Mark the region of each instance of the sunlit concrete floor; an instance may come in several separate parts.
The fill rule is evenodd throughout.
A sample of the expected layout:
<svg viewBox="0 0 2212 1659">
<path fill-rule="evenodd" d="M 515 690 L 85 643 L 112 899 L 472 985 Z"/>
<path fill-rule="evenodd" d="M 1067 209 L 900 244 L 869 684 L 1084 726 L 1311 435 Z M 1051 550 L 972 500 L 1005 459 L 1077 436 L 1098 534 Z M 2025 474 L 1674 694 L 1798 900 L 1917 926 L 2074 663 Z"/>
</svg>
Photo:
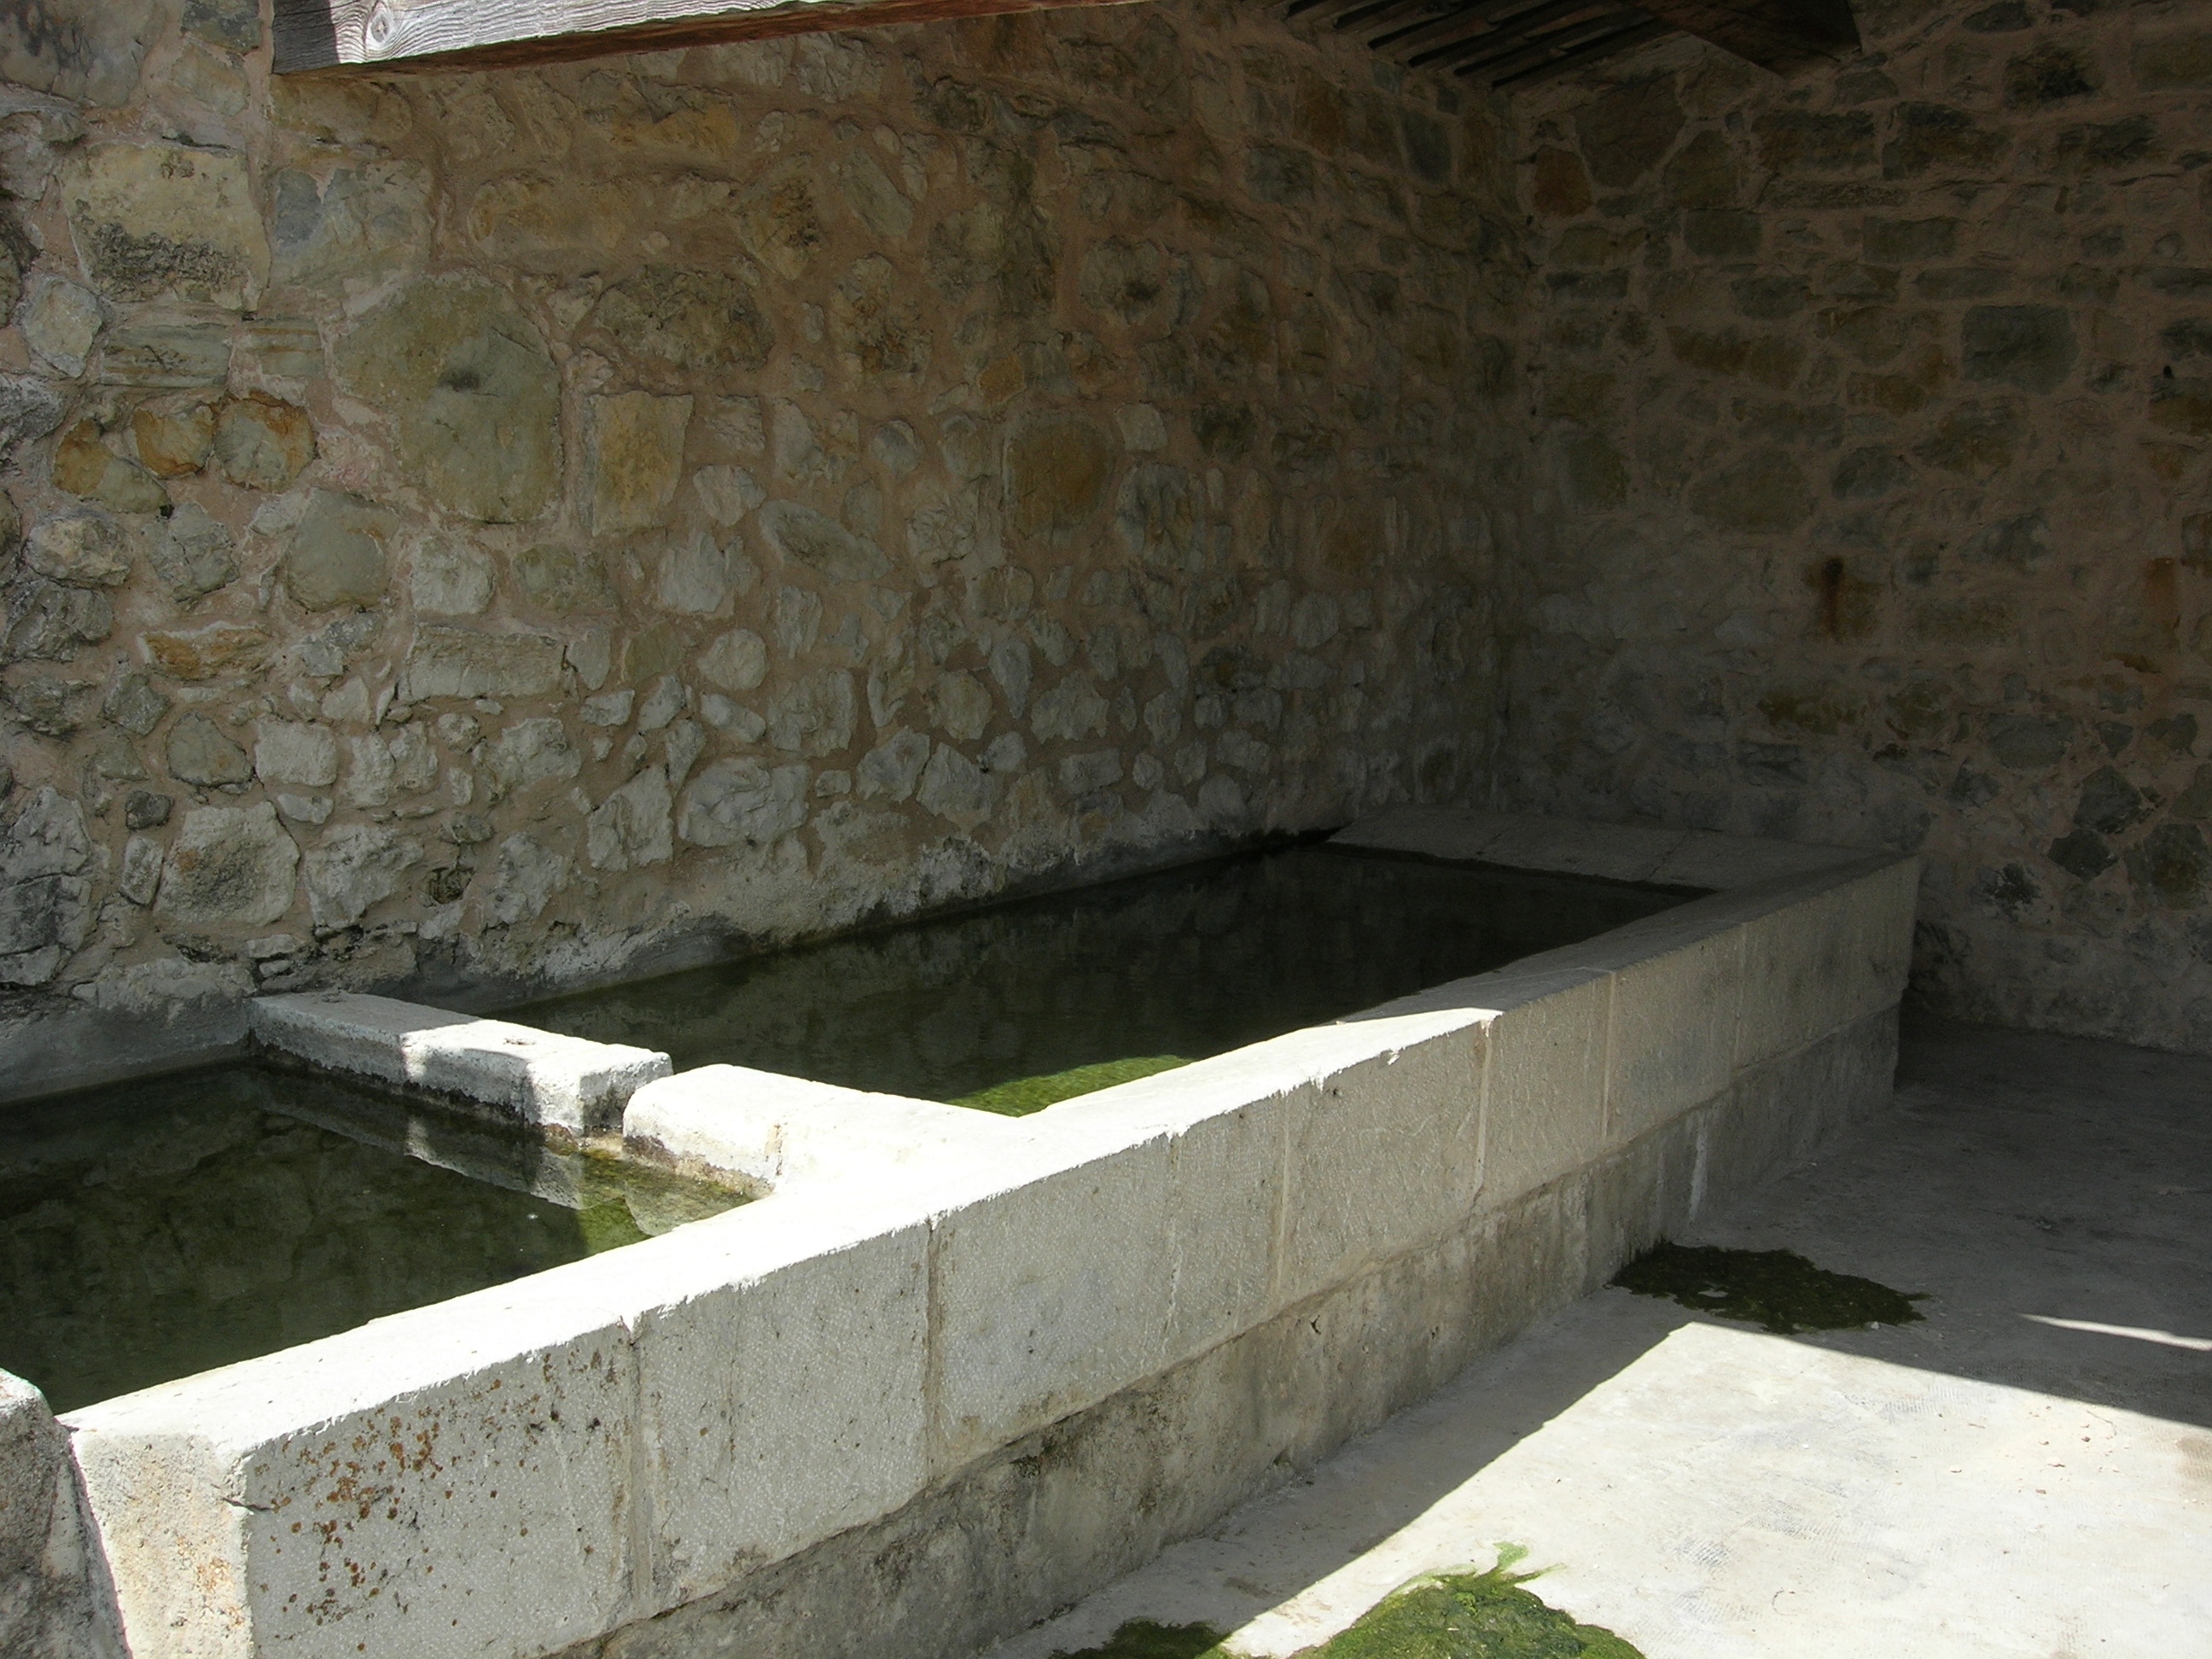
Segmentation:
<svg viewBox="0 0 2212 1659">
<path fill-rule="evenodd" d="M 1385 1428 L 1065 1614 L 998 1647 L 992 1659 L 1034 1659 L 1095 1646 L 1130 1618 L 1214 1626 L 1238 1654 L 1282 1656 L 1327 1640 L 1407 1578 L 1450 1566 L 1488 1567 L 1503 1544 L 1523 1547 L 1542 1598 L 1662 1659 L 1795 1656 L 2212 1655 L 2212 1060 L 2002 1030 L 1923 1022 L 1908 1025 L 1895 1106 L 1755 1200 L 1704 1221 L 1687 1242 L 1800 1250 L 1820 1265 L 1926 1295 L 1924 1323 L 1784 1339 L 1610 1288 L 1564 1311 Z"/>
</svg>

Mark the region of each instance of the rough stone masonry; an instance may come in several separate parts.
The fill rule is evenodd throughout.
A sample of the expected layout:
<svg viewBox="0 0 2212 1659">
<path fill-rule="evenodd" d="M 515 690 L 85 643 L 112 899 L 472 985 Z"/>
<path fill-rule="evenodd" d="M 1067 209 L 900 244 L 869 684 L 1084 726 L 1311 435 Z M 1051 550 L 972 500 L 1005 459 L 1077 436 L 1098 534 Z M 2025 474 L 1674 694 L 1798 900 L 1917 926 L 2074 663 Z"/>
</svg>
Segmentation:
<svg viewBox="0 0 2212 1659">
<path fill-rule="evenodd" d="M 1509 666 L 1496 787 L 1518 805 L 1924 852 L 1917 985 L 1922 996 L 1968 1017 L 2212 1052 L 2212 501 L 2207 498 L 2212 379 L 2212 15 L 2201 4 L 1859 0 L 1866 54 L 1844 68 L 1790 84 L 1686 41 L 1621 67 L 1610 86 L 1561 87 L 1522 100 L 1515 144 L 1538 276 L 1529 293 L 1527 394 L 1544 491 L 1498 599 Z"/>
<path fill-rule="evenodd" d="M 2202 499 L 2212 412 L 2212 278 L 2203 213 L 2212 31 L 2189 6 L 1862 4 L 1863 58 L 1789 84 L 1686 39 L 1505 101 L 1374 63 L 1351 36 L 1214 0 L 1178 0 L 492 70 L 273 78 L 256 0 L 32 0 L 0 15 L 0 548 L 5 554 L 0 1019 L 10 1091 L 226 1036 L 252 990 L 340 985 L 480 1002 L 1343 819 L 1389 800 L 1465 801 L 1926 852 L 1921 989 L 1972 1015 L 2212 1049 L 2210 526 Z"/>
<path fill-rule="evenodd" d="M 255 0 L 43 0 L 2 16 L 0 439 L 5 441 L 7 849 L 0 857 L 0 978 L 12 987 L 15 1087 L 121 1048 L 206 1040 L 250 991 L 328 985 L 505 988 L 583 981 L 1064 876 L 1170 857 L 1266 830 L 1325 826 L 1383 800 L 1458 800 L 1479 787 L 1494 693 L 1492 509 L 1517 454 L 1498 404 L 1518 255 L 1499 125 L 1440 82 L 1377 85 L 1352 46 L 1303 42 L 1248 9 L 1173 3 L 610 58 L 550 70 L 274 80 Z"/>
</svg>

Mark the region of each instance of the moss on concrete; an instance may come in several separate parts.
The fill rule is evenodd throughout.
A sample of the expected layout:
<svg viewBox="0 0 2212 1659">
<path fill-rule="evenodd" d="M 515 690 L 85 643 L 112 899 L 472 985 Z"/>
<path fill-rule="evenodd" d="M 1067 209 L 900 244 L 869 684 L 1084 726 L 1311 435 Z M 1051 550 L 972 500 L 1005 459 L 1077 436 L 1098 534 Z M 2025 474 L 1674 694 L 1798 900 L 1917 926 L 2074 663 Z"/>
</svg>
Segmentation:
<svg viewBox="0 0 2212 1659">
<path fill-rule="evenodd" d="M 1231 1659 L 1220 1645 L 1222 1633 L 1203 1624 L 1166 1626 L 1147 1620 L 1134 1620 L 1123 1624 L 1104 1644 L 1076 1654 L 1055 1653 L 1052 1659 Z"/>
<path fill-rule="evenodd" d="M 1056 1073 L 1016 1079 L 954 1099 L 947 1103 L 1015 1115 L 1027 1115 L 1068 1098 L 1152 1075 L 1189 1063 L 1186 1058 L 1176 1054 L 1127 1058 L 1086 1065 Z"/>
<path fill-rule="evenodd" d="M 1663 1241 L 1620 1270 L 1612 1283 L 1641 1295 L 1670 1298 L 1697 1310 L 1759 1325 L 1769 1333 L 1784 1334 L 1919 1322 L 1923 1317 L 1912 1304 L 1920 1298 L 1858 1276 L 1828 1272 L 1790 1249 L 1753 1251 L 1710 1246 L 1683 1246 Z"/>
<path fill-rule="evenodd" d="M 1536 1574 L 1511 1571 L 1523 1552 L 1508 1547 L 1491 1571 L 1425 1576 L 1398 1589 L 1332 1640 L 1301 1653 L 1297 1659 L 1644 1659 L 1638 1650 L 1607 1630 L 1579 1623 L 1521 1586 Z M 1103 1646 L 1054 1659 L 1236 1659 L 1220 1633 L 1203 1625 L 1164 1626 L 1141 1620 L 1127 1622 Z"/>
</svg>

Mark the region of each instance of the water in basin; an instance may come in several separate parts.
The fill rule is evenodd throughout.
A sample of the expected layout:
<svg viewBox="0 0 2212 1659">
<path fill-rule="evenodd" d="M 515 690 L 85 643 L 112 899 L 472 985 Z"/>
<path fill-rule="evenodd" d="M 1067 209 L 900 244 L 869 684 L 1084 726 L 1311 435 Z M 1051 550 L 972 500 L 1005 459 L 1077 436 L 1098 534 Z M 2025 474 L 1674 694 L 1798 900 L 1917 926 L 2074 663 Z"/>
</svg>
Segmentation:
<svg viewBox="0 0 2212 1659">
<path fill-rule="evenodd" d="M 535 1140 L 341 1082 L 236 1065 L 78 1092 L 0 1112 L 0 1366 L 39 1384 L 58 1411 L 261 1354 L 638 1240 L 740 1203 L 739 1195 L 607 1158 L 555 1152 Z"/>
<path fill-rule="evenodd" d="M 507 1017 L 574 1035 L 667 1050 L 678 1069 L 723 1061 L 858 1088 L 1014 1113 L 1321 1022 L 1593 935 L 1684 902 L 1691 892 L 1364 854 L 1312 843 L 1228 857 L 533 1004 Z"/>
</svg>

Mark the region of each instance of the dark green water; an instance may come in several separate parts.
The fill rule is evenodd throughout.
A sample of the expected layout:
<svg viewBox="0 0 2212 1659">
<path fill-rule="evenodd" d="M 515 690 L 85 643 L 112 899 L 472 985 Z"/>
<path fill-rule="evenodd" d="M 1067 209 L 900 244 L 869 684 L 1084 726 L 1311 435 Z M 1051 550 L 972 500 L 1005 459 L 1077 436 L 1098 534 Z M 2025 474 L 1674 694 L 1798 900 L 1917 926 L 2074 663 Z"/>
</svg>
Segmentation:
<svg viewBox="0 0 2212 1659">
<path fill-rule="evenodd" d="M 1233 857 L 534 1004 L 507 1017 L 565 1033 L 666 1050 L 678 1069 L 722 1061 L 853 1087 L 1016 1113 L 1177 1062 L 1207 1057 L 1594 935 L 1684 902 L 1685 892 L 1367 855 L 1310 844 Z"/>
<path fill-rule="evenodd" d="M 0 1111 L 0 1366 L 36 1382 L 61 1411 L 353 1328 L 369 1320 L 520 1277 L 732 1206 L 737 1195 L 608 1160 L 553 1152 L 536 1142 L 342 1084 L 238 1065 L 91 1091 Z"/>
</svg>

